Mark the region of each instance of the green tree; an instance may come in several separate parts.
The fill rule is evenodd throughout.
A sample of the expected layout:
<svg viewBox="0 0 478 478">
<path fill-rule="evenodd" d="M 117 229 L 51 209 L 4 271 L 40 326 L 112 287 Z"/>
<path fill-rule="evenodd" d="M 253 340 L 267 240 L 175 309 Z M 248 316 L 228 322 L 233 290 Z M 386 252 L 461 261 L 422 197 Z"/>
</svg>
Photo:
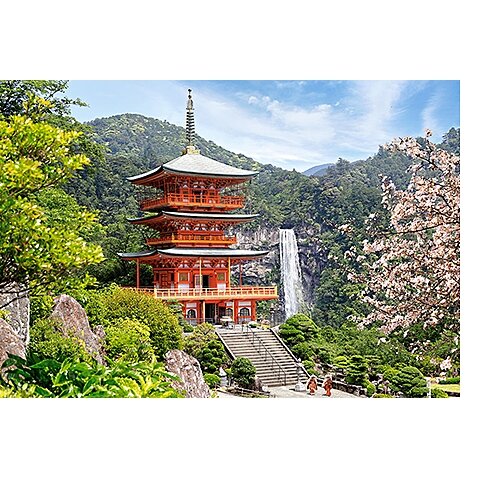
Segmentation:
<svg viewBox="0 0 478 478">
<path fill-rule="evenodd" d="M 415 367 L 407 366 L 400 369 L 396 374 L 391 376 L 391 385 L 393 390 L 403 393 L 407 397 L 424 397 L 427 395 L 428 391 L 426 380 L 422 373 Z"/>
<path fill-rule="evenodd" d="M 74 154 L 71 150 L 71 142 L 80 135 L 76 132 L 66 132 L 44 123 L 35 123 L 29 118 L 14 116 L 8 122 L 0 120 L 0 214 L 2 218 L 0 226 L 0 287 L 5 287 L 13 283 L 23 284 L 30 289 L 40 286 L 44 288 L 53 286 L 60 281 L 73 277 L 87 265 L 100 262 L 103 258 L 100 246 L 90 244 L 79 235 L 78 231 L 55 225 L 38 202 L 38 195 L 65 181 L 77 170 L 88 164 L 88 160 L 83 154 Z M 83 229 L 91 227 L 95 217 L 82 214 L 76 219 Z"/>
<path fill-rule="evenodd" d="M 311 318 L 303 314 L 295 314 L 286 320 L 279 328 L 279 334 L 286 344 L 290 347 L 306 342 L 310 342 L 318 338 L 319 334 L 319 329 Z"/>
<path fill-rule="evenodd" d="M 347 383 L 358 385 L 364 385 L 368 375 L 367 374 L 368 366 L 365 358 L 359 355 L 354 355 L 349 358 L 348 365 L 346 370 L 345 379 Z"/>
<path fill-rule="evenodd" d="M 246 388 L 250 387 L 254 382 L 256 371 L 255 367 L 249 359 L 244 357 L 239 357 L 233 361 L 231 368 L 231 373 L 232 377 L 237 384 L 241 387 Z"/>
<path fill-rule="evenodd" d="M 204 373 L 217 374 L 221 366 L 225 366 L 229 361 L 222 344 L 218 338 L 213 326 L 206 323 L 202 323 L 195 327 L 192 333 L 185 339 L 185 351 L 194 357 L 198 360 Z"/>
</svg>

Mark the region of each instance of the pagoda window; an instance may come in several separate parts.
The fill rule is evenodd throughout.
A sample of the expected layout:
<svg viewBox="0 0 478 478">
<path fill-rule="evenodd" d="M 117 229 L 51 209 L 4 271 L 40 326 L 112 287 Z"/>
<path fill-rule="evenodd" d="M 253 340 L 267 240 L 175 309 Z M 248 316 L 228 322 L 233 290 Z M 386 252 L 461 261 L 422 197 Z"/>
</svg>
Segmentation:
<svg viewBox="0 0 478 478">
<path fill-rule="evenodd" d="M 196 310 L 194 309 L 188 309 L 186 315 L 188 319 L 195 319 L 196 317 Z"/>
<path fill-rule="evenodd" d="M 226 316 L 231 317 L 233 316 L 233 309 L 231 308 L 226 308 L 225 313 Z"/>
<path fill-rule="evenodd" d="M 239 310 L 239 316 L 242 317 L 249 317 L 250 315 L 250 309 L 245 307 L 244 307 Z"/>
<path fill-rule="evenodd" d="M 187 273 L 182 272 L 180 273 L 179 274 L 179 281 L 182 282 L 188 282 L 189 280 L 189 274 Z"/>
</svg>

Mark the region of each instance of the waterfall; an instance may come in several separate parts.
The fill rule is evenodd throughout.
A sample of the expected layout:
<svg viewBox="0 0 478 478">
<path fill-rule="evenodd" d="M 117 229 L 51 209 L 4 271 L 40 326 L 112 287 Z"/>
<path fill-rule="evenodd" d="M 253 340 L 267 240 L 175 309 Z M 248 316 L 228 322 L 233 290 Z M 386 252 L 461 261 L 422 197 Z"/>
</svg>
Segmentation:
<svg viewBox="0 0 478 478">
<path fill-rule="evenodd" d="M 281 276 L 284 293 L 285 311 L 286 319 L 299 312 L 300 307 L 303 303 L 303 295 L 301 269 L 299 261 L 298 248 L 295 234 L 293 229 L 280 229 L 280 254 Z"/>
</svg>

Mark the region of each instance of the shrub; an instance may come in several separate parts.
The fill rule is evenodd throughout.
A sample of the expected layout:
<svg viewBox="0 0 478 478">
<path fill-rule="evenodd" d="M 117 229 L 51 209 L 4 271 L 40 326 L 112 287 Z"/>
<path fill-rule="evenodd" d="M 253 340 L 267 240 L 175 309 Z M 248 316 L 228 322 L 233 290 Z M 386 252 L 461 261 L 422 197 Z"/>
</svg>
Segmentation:
<svg viewBox="0 0 478 478">
<path fill-rule="evenodd" d="M 449 377 L 445 379 L 440 379 L 439 382 L 441 384 L 460 384 L 460 378 L 459 376 L 457 377 Z"/>
<path fill-rule="evenodd" d="M 428 389 L 426 384 L 426 380 L 422 373 L 415 367 L 410 366 L 406 366 L 398 370 L 398 373 L 391 378 L 391 388 L 396 391 L 401 392 L 407 397 L 424 397 L 428 394 Z"/>
<path fill-rule="evenodd" d="M 210 373 L 214 374 L 219 372 L 219 368 L 224 365 L 227 361 L 227 357 L 222 343 L 218 340 L 211 340 L 200 350 L 196 357 L 200 364 L 202 370 L 206 373 Z"/>
<path fill-rule="evenodd" d="M 203 373 L 218 373 L 221 366 L 225 366 L 229 361 L 224 348 L 217 335 L 213 326 L 207 323 L 203 323 L 196 326 L 192 334 L 185 339 L 185 352 L 193 356 L 199 361 Z"/>
<path fill-rule="evenodd" d="M 304 342 L 314 342 L 319 336 L 319 329 L 312 319 L 303 314 L 296 314 L 287 319 L 279 328 L 279 335 L 290 348 Z"/>
<path fill-rule="evenodd" d="M 304 360 L 302 363 L 307 372 L 312 375 L 313 374 L 317 374 L 318 372 L 316 368 L 316 364 L 313 361 L 309 360 Z"/>
<path fill-rule="evenodd" d="M 147 294 L 127 289 L 122 289 L 116 286 L 111 286 L 103 291 L 91 293 L 80 299 L 84 305 L 92 324 L 102 324 L 105 328 L 127 319 L 135 320 L 147 326 L 150 334 L 150 342 L 156 356 L 161 359 L 168 350 L 183 348 L 182 330 L 175 312 L 171 310 L 166 303 Z"/>
<path fill-rule="evenodd" d="M 358 355 L 354 355 L 350 357 L 348 366 L 346 370 L 345 379 L 347 383 L 358 385 L 364 385 L 367 378 L 367 374 L 368 366 L 366 361 L 363 356 Z"/>
<path fill-rule="evenodd" d="M 367 390 L 367 396 L 370 397 L 376 392 L 376 388 L 374 384 L 368 380 L 365 380 L 363 384 Z"/>
<path fill-rule="evenodd" d="M 84 397 L 99 398 L 136 398 L 151 397 L 158 398 L 179 397 L 183 395 L 176 391 L 171 384 L 177 377 L 166 372 L 163 365 L 158 363 L 145 362 L 131 363 L 117 362 L 107 367 L 94 362 L 90 364 L 76 360 L 67 359 L 62 362 L 51 359 L 30 363 L 19 357 L 13 357 L 4 362 L 6 366 L 14 365 L 6 373 L 6 385 L 16 391 L 29 390 L 33 396 L 42 397 L 80 398 Z"/>
<path fill-rule="evenodd" d="M 305 342 L 294 345 L 291 349 L 292 353 L 302 360 L 310 360 L 314 358 L 316 354 L 316 348 L 313 343 L 308 342 Z"/>
<path fill-rule="evenodd" d="M 149 361 L 153 360 L 154 354 L 150 338 L 150 332 L 148 327 L 144 324 L 135 319 L 123 319 L 105 327 L 105 348 L 108 358 L 115 360 L 123 360 L 128 362 Z"/>
<path fill-rule="evenodd" d="M 256 371 L 255 367 L 248 358 L 243 357 L 239 357 L 233 361 L 231 368 L 231 374 L 234 381 L 241 387 L 247 388 L 253 385 L 255 377 Z"/>
<path fill-rule="evenodd" d="M 376 393 L 372 395 L 372 398 L 395 398 L 391 395 L 382 393 Z"/>
<path fill-rule="evenodd" d="M 431 391 L 431 397 L 434 398 L 449 398 L 448 394 L 445 391 L 438 388 L 432 388 Z"/>
<path fill-rule="evenodd" d="M 58 319 L 50 318 L 43 318 L 37 320 L 32 327 L 30 333 L 29 354 L 36 356 L 37 360 L 46 359 L 53 359 L 60 362 L 69 358 L 89 362 L 93 360 L 86 350 L 85 341 L 71 335 L 65 335 L 62 330 Z"/>
<path fill-rule="evenodd" d="M 333 365 L 340 369 L 341 369 L 345 371 L 348 367 L 349 363 L 349 359 L 347 357 L 343 356 L 336 356 L 332 361 Z"/>
<path fill-rule="evenodd" d="M 208 373 L 204 374 L 204 379 L 209 388 L 214 389 L 220 386 L 221 380 L 219 376 L 215 374 L 211 374 Z"/>
</svg>

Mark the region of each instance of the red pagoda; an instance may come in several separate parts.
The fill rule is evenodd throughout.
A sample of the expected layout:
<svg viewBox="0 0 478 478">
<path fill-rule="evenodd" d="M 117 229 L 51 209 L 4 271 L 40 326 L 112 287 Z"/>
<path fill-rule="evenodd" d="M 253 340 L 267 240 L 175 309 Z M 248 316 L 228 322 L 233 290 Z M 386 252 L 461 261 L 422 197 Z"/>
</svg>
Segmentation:
<svg viewBox="0 0 478 478">
<path fill-rule="evenodd" d="M 191 323 L 232 321 L 236 324 L 256 320 L 256 301 L 277 299 L 277 286 L 242 286 L 242 273 L 239 274 L 239 285 L 234 287 L 231 283 L 231 266 L 241 264 L 245 261 L 265 256 L 268 252 L 238 249 L 233 247 L 237 241 L 235 236 L 227 233 L 232 226 L 253 220 L 258 215 L 231 213 L 245 206 L 244 186 L 257 172 L 235 168 L 202 155 L 194 145 L 194 114 L 191 90 L 189 90 L 186 117 L 186 133 L 187 145 L 181 156 L 141 175 L 127 179 L 140 188 L 140 209 L 145 212 L 143 217 L 130 219 L 130 223 L 148 226 L 155 231 L 154 237 L 146 240 L 149 251 L 119 254 L 122 259 L 136 262 L 136 288 L 152 293 L 158 299 L 179 301 L 182 305 L 184 318 Z M 153 270 L 153 288 L 140 288 L 140 264 L 150 264 Z"/>
</svg>

